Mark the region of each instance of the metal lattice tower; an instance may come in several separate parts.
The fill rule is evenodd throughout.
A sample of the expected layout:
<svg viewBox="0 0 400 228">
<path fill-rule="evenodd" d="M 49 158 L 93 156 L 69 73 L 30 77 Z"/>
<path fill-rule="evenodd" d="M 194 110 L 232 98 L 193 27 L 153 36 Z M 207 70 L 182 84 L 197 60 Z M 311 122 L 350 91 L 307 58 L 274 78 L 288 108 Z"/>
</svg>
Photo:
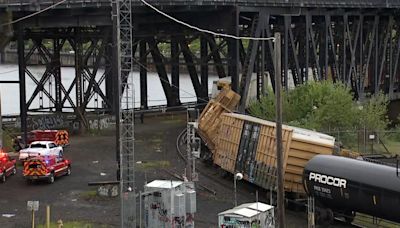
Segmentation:
<svg viewBox="0 0 400 228">
<path fill-rule="evenodd" d="M 116 0 L 113 4 L 114 8 L 113 13 L 114 19 L 116 19 L 117 53 L 118 80 L 119 100 L 119 144 L 120 154 L 119 158 L 120 178 L 121 212 L 121 227 L 126 228 L 136 227 L 136 201 L 135 194 L 134 161 L 134 90 L 133 77 L 130 73 L 132 70 L 133 59 L 132 40 L 132 11 L 131 0 Z"/>
</svg>

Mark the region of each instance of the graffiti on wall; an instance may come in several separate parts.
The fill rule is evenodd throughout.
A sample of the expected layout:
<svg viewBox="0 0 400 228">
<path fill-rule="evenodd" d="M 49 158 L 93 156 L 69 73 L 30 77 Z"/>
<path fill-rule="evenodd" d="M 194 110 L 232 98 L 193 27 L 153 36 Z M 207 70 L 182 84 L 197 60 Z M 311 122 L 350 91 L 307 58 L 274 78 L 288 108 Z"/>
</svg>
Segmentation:
<svg viewBox="0 0 400 228">
<path fill-rule="evenodd" d="M 115 122 L 115 118 L 114 118 L 111 116 L 103 116 L 93 119 L 89 119 L 88 121 L 89 125 L 89 129 L 93 129 L 93 130 L 97 129 L 100 130 L 104 130 L 110 128 Z"/>
<path fill-rule="evenodd" d="M 62 129 L 79 130 L 79 122 L 76 121 L 74 115 L 62 114 L 54 114 L 52 115 L 45 115 L 29 116 L 27 119 L 27 126 L 28 130 L 41 130 Z M 112 116 L 105 115 L 103 116 L 88 116 L 87 118 L 88 128 L 91 129 L 104 130 L 112 127 L 115 122 L 115 118 Z M 14 128 L 21 128 L 21 122 L 20 118 L 16 118 L 14 124 Z"/>
</svg>

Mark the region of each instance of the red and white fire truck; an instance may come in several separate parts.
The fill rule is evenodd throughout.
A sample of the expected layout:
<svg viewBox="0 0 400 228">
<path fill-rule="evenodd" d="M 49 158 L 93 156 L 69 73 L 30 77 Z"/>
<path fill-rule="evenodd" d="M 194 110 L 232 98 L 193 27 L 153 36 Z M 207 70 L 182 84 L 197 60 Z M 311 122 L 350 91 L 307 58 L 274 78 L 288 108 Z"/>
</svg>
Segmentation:
<svg viewBox="0 0 400 228">
<path fill-rule="evenodd" d="M 11 175 L 15 175 L 17 171 L 16 168 L 16 160 L 9 157 L 9 155 L 0 149 L 0 181 L 4 183 L 5 181 L 6 183 L 6 178 Z"/>
<path fill-rule="evenodd" d="M 65 176 L 71 175 L 71 164 L 70 160 L 65 159 L 62 157 L 54 155 L 49 155 L 47 156 L 43 156 L 29 157 L 24 163 L 23 175 L 26 180 L 30 182 L 37 180 L 46 180 L 50 183 L 54 182 L 56 177 Z"/>
</svg>

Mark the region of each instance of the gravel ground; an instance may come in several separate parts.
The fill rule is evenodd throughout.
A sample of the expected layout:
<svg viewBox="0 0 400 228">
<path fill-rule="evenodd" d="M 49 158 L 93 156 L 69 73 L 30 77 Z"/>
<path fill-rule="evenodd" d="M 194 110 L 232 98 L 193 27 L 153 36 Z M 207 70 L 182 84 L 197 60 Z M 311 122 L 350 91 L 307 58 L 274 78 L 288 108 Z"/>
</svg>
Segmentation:
<svg viewBox="0 0 400 228">
<path fill-rule="evenodd" d="M 31 200 L 40 200 L 40 208 L 37 214 L 37 221 L 43 225 L 45 216 L 45 205 L 49 204 L 52 208 L 52 222 L 61 219 L 65 221 L 83 221 L 98 224 L 107 225 L 107 227 L 119 227 L 119 198 L 103 198 L 91 196 L 96 187 L 88 186 L 87 182 L 98 181 L 115 180 L 115 137 L 112 132 L 104 132 L 98 135 L 75 136 L 71 138 L 71 144 L 65 151 L 65 157 L 72 160 L 72 176 L 58 178 L 54 184 L 40 183 L 28 185 L 22 177 L 22 171 L 20 166 L 16 176 L 11 176 L 6 183 L 0 185 L 0 228 L 17 227 L 30 227 L 30 213 L 26 209 L 26 201 Z M 177 155 L 175 144 L 177 135 L 186 127 L 185 118 L 181 116 L 168 116 L 164 117 L 149 117 L 144 119 L 144 124 L 139 123 L 135 124 L 135 161 L 141 161 L 145 164 L 136 168 L 137 191 L 143 190 L 144 183 L 157 179 L 175 179 L 167 171 L 179 174 L 184 172 L 184 162 Z M 202 189 L 197 190 L 197 212 L 195 216 L 196 227 L 217 227 L 217 213 L 233 207 L 233 182 L 231 177 L 222 178 L 214 167 L 199 164 L 203 169 L 207 170 L 208 176 L 199 175 L 201 184 L 216 191 L 216 196 Z M 252 202 L 256 201 L 256 191 L 258 191 L 259 200 L 264 201 L 267 196 L 266 192 L 254 186 L 244 182 L 238 182 L 238 203 Z M 302 212 L 286 211 L 288 227 L 307 227 L 306 214 Z M 14 214 L 11 218 L 4 217 L 3 214 Z"/>
</svg>

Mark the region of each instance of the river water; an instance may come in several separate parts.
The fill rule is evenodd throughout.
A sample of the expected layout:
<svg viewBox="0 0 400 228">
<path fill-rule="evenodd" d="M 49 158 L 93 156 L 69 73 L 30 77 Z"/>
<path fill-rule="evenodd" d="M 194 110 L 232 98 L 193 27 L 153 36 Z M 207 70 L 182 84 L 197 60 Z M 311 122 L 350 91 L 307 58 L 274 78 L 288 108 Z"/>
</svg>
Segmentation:
<svg viewBox="0 0 400 228">
<path fill-rule="evenodd" d="M 19 84 L 0 84 L 0 88 L 2 111 L 2 115 L 19 114 Z M 166 104 L 166 100 L 164 92 L 162 88 L 160 80 L 157 74 L 148 72 L 148 94 L 149 106 L 163 105 Z M 196 98 L 193 86 L 190 78 L 188 74 L 180 74 L 180 92 L 181 102 L 187 102 L 196 101 Z M 18 80 L 18 65 L 6 65 L 2 64 L 0 67 L 0 80 Z M 61 72 L 62 82 L 67 91 L 73 81 L 75 74 L 75 69 L 72 67 L 62 67 Z M 139 72 L 133 72 L 134 83 L 135 87 L 135 106 L 140 107 L 140 81 Z M 30 77 L 26 76 L 26 87 L 27 101 L 28 101 L 36 87 L 36 85 Z M 37 80 L 40 80 L 41 76 L 45 70 L 45 67 L 41 66 L 29 66 L 28 68 L 33 74 Z M 100 96 L 94 96 L 89 103 L 87 107 L 101 107 L 102 100 Z M 54 96 L 54 77 L 50 81 L 45 84 L 45 88 Z M 209 81 L 208 86 L 211 93 L 212 83 L 218 77 L 214 75 L 209 75 Z M 31 108 L 36 108 L 40 107 L 39 96 L 37 96 L 30 107 Z M 43 107 L 48 107 L 50 102 L 46 95 L 43 93 Z M 98 81 L 105 70 L 99 70 L 96 76 L 96 80 Z M 75 102 L 75 89 L 73 89 L 70 95 L 71 99 Z M 105 92 L 105 81 L 99 87 Z M 68 100 L 64 106 L 70 107 Z M 98 102 L 94 102 L 97 97 Z M 86 81 L 85 86 L 86 87 L 88 83 Z M 168 75 L 170 80 L 171 81 L 170 75 Z M 64 111 L 69 111 L 68 108 Z"/>
</svg>

